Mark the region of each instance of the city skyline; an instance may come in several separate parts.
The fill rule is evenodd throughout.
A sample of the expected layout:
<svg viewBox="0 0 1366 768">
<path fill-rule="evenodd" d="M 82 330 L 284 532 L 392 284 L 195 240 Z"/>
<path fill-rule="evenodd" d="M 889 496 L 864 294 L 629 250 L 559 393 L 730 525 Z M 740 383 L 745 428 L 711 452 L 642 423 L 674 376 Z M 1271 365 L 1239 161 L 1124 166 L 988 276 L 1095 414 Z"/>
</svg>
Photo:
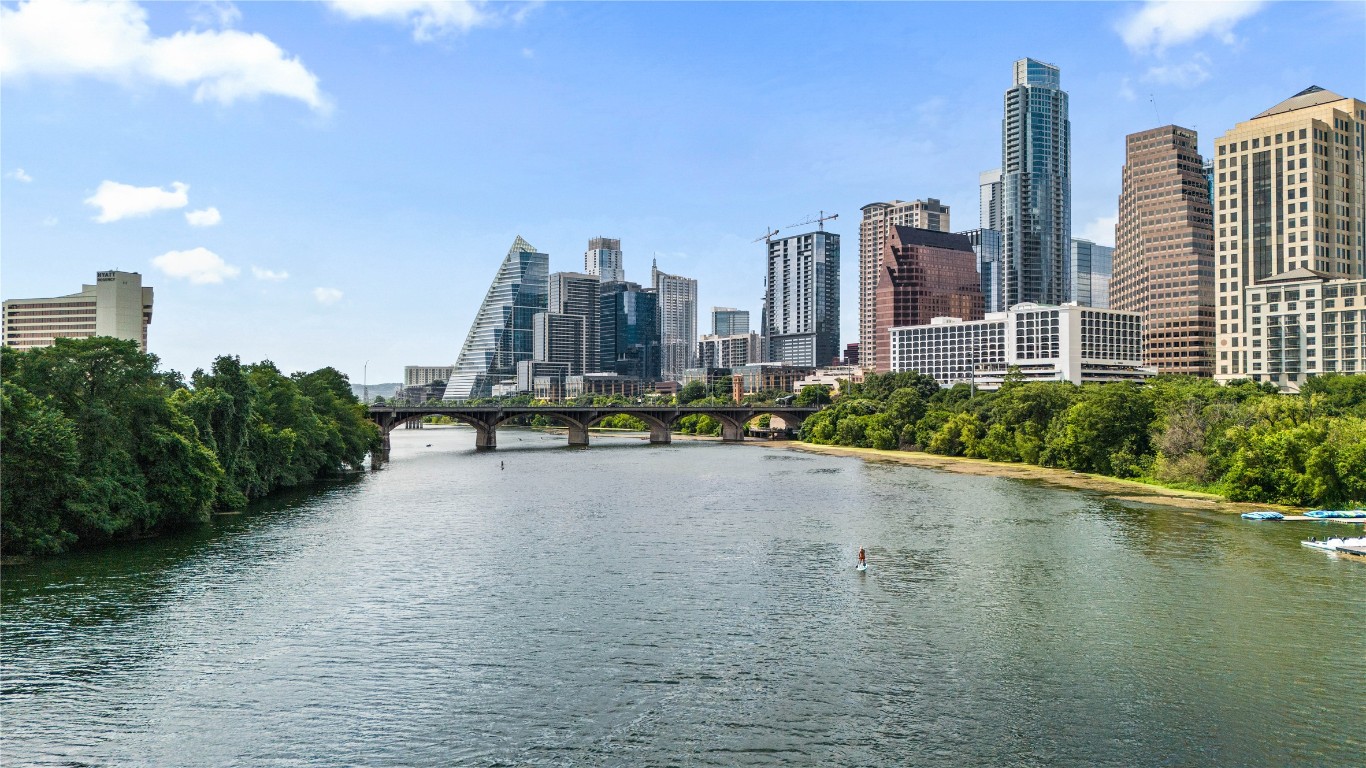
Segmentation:
<svg viewBox="0 0 1366 768">
<path fill-rule="evenodd" d="M 1126 135 L 1173 122 L 1200 131 L 1202 156 L 1212 156 L 1212 138 L 1311 85 L 1360 99 L 1366 77 L 1335 62 L 1334 40 L 1353 42 L 1364 18 L 1361 6 L 1224 4 L 1219 12 L 1158 4 L 992 5 L 993 25 L 981 25 L 982 5 L 473 6 L 472 24 L 410 12 L 376 20 L 345 4 L 214 6 L 122 6 L 96 18 L 87 6 L 41 3 L 4 6 L 3 210 L 5 298 L 61 294 L 103 269 L 137 271 L 157 292 L 159 322 L 150 331 L 150 350 L 184 373 L 210 364 L 204 349 L 274 360 L 289 371 L 333 364 L 359 382 L 367 359 L 370 382 L 399 381 L 404 364 L 450 364 L 507 244 L 520 234 L 550 255 L 550 271 L 578 271 L 586 239 L 605 233 L 621 239 L 626 279 L 645 283 L 648 261 L 698 280 L 698 303 L 759 311 L 765 252 L 754 236 L 825 210 L 842 214 L 827 230 L 856 239 L 859 207 L 878 200 L 937 198 L 961 212 L 974 210 L 979 172 L 999 166 L 1000 99 L 1012 61 L 1026 56 L 1060 66 L 1071 103 L 1073 236 L 1110 246 Z M 274 48 L 256 50 L 250 78 L 233 79 L 233 60 L 176 82 L 135 62 L 62 57 L 87 35 L 122 29 L 136 33 L 117 39 L 152 52 L 181 32 L 228 44 L 257 33 Z M 911 65 L 931 72 L 902 114 L 882 117 L 887 87 L 860 74 Z M 910 25 L 981 29 L 984 47 L 1001 53 L 968 63 L 935 36 L 901 34 Z M 850 240 L 841 288 L 842 343 L 856 341 L 859 296 Z M 66 46 L 54 44 L 28 15 L 55 6 L 90 23 L 70 25 Z M 617 34 L 615 50 L 584 55 L 574 43 L 590 30 Z M 764 122 L 764 100 L 803 102 L 775 128 Z M 807 58 L 786 48 L 794 35 L 842 55 Z M 622 119 L 579 128 L 574 121 L 620 103 Z M 412 327 L 444 329 L 445 335 L 408 336 Z"/>
</svg>

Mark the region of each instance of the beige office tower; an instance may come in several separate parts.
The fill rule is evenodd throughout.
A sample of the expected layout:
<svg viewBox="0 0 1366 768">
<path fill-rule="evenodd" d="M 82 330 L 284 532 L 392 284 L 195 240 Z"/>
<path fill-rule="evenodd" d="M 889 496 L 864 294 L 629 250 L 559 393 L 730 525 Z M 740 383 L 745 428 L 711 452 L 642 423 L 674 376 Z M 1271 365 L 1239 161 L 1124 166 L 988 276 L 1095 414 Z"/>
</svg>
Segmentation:
<svg viewBox="0 0 1366 768">
<path fill-rule="evenodd" d="M 1209 377 L 1214 374 L 1215 318 L 1214 246 L 1212 208 L 1195 130 L 1170 125 L 1127 135 L 1109 298 L 1110 308 L 1141 313 L 1144 326 L 1144 363 L 1162 373 Z"/>
<path fill-rule="evenodd" d="M 1214 173 L 1218 316 L 1216 380 L 1226 381 L 1253 376 L 1270 340 L 1253 333 L 1253 320 L 1243 305 L 1246 288 L 1295 269 L 1306 270 L 1331 280 L 1361 279 L 1366 268 L 1366 213 L 1363 150 L 1366 103 L 1313 86 L 1236 126 L 1216 140 Z M 1305 372 L 1278 374 L 1280 387 L 1296 390 Z M 1306 350 L 1318 347 L 1317 334 L 1307 327 L 1303 340 Z"/>
<path fill-rule="evenodd" d="M 152 319 L 153 288 L 142 286 L 141 274 L 119 271 L 100 271 L 95 285 L 83 285 L 80 293 L 47 298 L 13 299 L 3 301 L 3 329 L 0 333 L 4 345 L 21 350 L 52 345 L 55 338 L 85 338 L 95 336 L 106 336 L 138 342 L 140 351 L 147 352 L 147 327 Z"/>
<path fill-rule="evenodd" d="M 867 370 L 874 370 L 877 363 L 874 340 L 876 336 L 876 289 L 881 270 L 884 247 L 893 227 L 906 226 L 950 233 L 950 209 L 936 198 L 907 202 L 899 201 L 872 203 L 862 207 L 863 216 L 860 227 L 859 304 L 860 366 Z"/>
</svg>

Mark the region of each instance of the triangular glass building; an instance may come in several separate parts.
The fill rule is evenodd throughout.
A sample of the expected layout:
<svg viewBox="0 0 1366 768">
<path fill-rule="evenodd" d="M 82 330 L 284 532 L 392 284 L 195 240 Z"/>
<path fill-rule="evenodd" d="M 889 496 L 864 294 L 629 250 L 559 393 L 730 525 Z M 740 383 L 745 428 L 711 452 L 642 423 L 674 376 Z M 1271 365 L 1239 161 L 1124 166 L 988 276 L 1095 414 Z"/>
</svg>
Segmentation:
<svg viewBox="0 0 1366 768">
<path fill-rule="evenodd" d="M 504 379 L 515 377 L 517 362 L 533 358 L 533 315 L 547 310 L 548 255 L 537 251 L 518 235 L 501 266 L 478 312 L 461 350 L 443 397 L 446 401 L 460 401 L 491 396 L 493 385 Z"/>
</svg>

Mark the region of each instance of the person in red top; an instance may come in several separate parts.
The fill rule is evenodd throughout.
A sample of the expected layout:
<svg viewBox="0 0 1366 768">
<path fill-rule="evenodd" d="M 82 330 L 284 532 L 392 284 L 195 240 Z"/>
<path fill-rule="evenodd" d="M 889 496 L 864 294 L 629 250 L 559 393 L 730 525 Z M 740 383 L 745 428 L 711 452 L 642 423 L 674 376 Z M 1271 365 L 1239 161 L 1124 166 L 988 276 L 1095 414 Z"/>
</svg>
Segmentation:
<svg viewBox="0 0 1366 768">
<path fill-rule="evenodd" d="M 866 556 L 864 548 L 861 547 L 858 556 L 858 561 L 860 566 L 866 566 Z"/>
</svg>

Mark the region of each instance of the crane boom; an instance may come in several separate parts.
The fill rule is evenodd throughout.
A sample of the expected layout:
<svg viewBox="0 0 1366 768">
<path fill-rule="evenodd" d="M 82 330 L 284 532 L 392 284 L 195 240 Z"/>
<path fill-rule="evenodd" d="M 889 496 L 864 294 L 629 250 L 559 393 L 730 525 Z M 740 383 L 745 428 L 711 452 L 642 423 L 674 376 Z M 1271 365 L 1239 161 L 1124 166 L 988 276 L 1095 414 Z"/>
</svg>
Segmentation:
<svg viewBox="0 0 1366 768">
<path fill-rule="evenodd" d="M 762 241 L 769 242 L 773 236 L 779 233 L 780 229 L 771 229 L 771 231 L 766 231 L 765 235 L 764 235 L 751 241 L 756 243 Z M 770 228 L 766 228 L 766 230 Z"/>
<path fill-rule="evenodd" d="M 839 215 L 835 212 L 827 216 L 822 209 L 817 217 L 810 218 L 804 221 L 799 222 L 789 226 L 791 228 L 801 226 L 812 223 L 818 223 L 818 227 L 819 231 L 823 231 L 823 225 L 825 221 L 837 219 Z"/>
</svg>

